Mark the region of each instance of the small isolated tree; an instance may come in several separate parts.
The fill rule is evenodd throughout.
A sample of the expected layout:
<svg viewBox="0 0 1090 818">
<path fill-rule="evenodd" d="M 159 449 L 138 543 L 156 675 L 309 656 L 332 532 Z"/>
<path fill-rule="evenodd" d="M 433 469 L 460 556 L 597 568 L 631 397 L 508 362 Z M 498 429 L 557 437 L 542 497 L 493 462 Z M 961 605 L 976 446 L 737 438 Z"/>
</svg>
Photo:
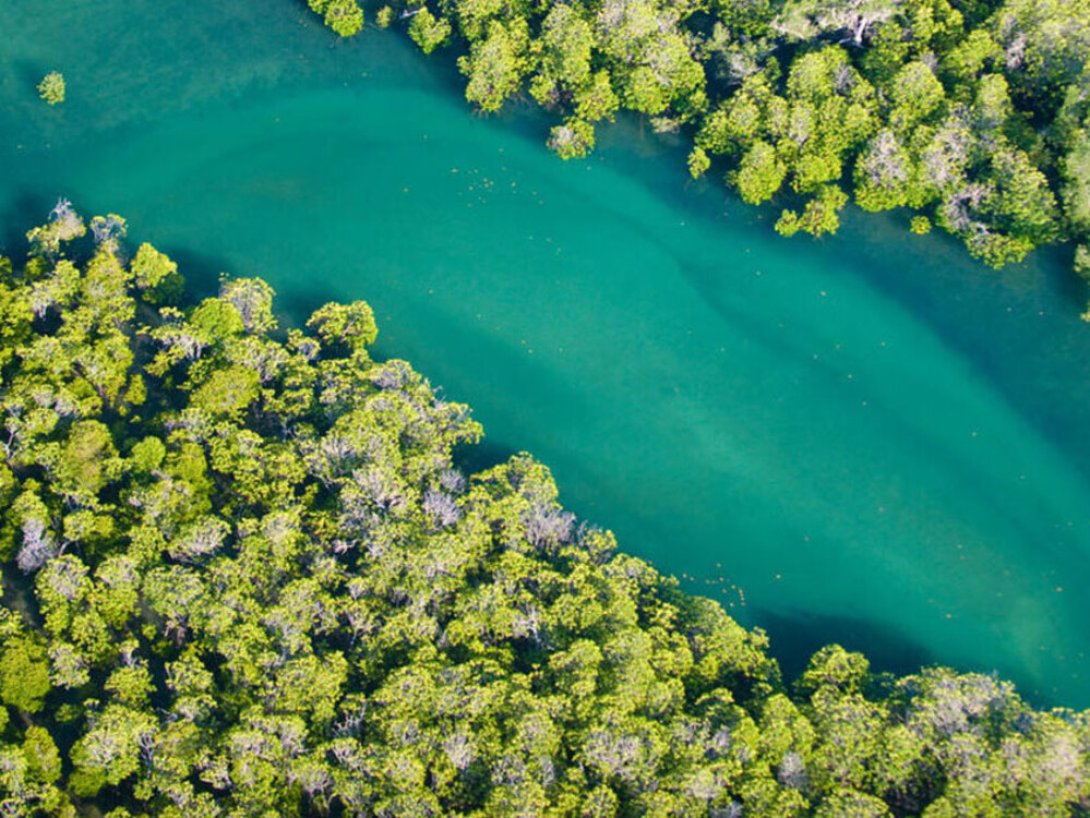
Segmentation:
<svg viewBox="0 0 1090 818">
<path fill-rule="evenodd" d="M 57 71 L 52 71 L 45 75 L 37 87 L 40 97 L 51 106 L 64 102 L 66 90 L 66 84 L 63 75 Z"/>
</svg>

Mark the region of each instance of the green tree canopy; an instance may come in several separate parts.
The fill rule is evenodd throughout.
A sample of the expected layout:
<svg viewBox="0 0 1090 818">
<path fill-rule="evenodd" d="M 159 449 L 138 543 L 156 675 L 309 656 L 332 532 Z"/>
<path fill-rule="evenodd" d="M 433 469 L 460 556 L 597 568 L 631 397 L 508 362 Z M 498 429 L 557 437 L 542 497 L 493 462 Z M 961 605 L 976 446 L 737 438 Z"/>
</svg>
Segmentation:
<svg viewBox="0 0 1090 818">
<path fill-rule="evenodd" d="M 644 561 L 617 551 L 612 534 L 581 523 L 561 506 L 549 469 L 522 453 L 469 476 L 458 470 L 459 454 L 483 433 L 466 406 L 444 400 L 406 361 L 373 359 L 374 315 L 364 302 L 324 305 L 301 328 L 277 329 L 272 288 L 258 279 L 224 279 L 218 295 L 195 304 L 173 300 L 161 282 L 178 274 L 173 262 L 147 245 L 129 255 L 119 234 L 93 248 L 72 243 L 83 222 L 65 205 L 21 264 L 0 264 L 0 401 L 7 442 L 0 450 L 0 544 L 5 595 L 0 600 L 0 807 L 6 815 L 161 815 L 176 818 L 253 815 L 840 816 L 1079 815 L 1090 797 L 1090 721 L 1084 713 L 1033 710 L 1004 681 L 932 667 L 901 679 L 872 673 L 865 658 L 836 646 L 820 649 L 795 685 L 785 684 L 762 631 L 742 628 L 713 600 L 690 596 Z M 818 233 L 830 230 L 846 194 L 829 183 L 783 225 Z M 771 142 L 753 141 L 749 153 L 756 191 L 769 191 L 761 162 L 784 162 Z M 1042 187 L 1014 154 L 1003 195 L 1029 196 Z"/>
</svg>

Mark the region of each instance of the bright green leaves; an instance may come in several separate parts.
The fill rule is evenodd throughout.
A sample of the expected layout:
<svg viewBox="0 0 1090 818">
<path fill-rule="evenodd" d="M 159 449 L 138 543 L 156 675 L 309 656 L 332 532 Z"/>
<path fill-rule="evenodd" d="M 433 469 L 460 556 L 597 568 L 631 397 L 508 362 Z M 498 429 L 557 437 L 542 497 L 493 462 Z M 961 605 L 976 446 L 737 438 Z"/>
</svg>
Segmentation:
<svg viewBox="0 0 1090 818">
<path fill-rule="evenodd" d="M 929 66 L 919 61 L 907 64 L 895 75 L 890 84 L 891 111 L 889 117 L 891 125 L 897 132 L 906 133 L 919 123 L 926 121 L 940 110 L 945 97 L 944 88 Z"/>
<path fill-rule="evenodd" d="M 892 818 L 893 814 L 885 803 L 880 799 L 868 794 L 846 788 L 835 791 L 814 814 L 816 818 L 873 818 Z"/>
<path fill-rule="evenodd" d="M 576 115 L 551 129 L 548 144 L 562 159 L 583 158 L 593 149 L 595 142 L 594 121 L 611 117 L 619 104 L 612 90 L 607 72 L 592 73 L 592 51 L 595 41 L 593 28 L 577 6 L 555 5 L 544 20 L 540 39 L 534 45 L 540 52 L 537 72 L 531 81 L 530 93 L 543 107 L 564 109 L 574 104 Z"/>
<path fill-rule="evenodd" d="M 699 146 L 695 146 L 691 152 L 688 159 L 688 165 L 690 176 L 694 179 L 700 178 L 711 166 L 711 160 L 704 149 Z"/>
<path fill-rule="evenodd" d="M 61 758 L 56 745 L 46 729 L 39 726 L 31 726 L 26 729 L 22 750 L 28 764 L 28 772 L 33 779 L 52 785 L 60 779 L 62 771 Z"/>
<path fill-rule="evenodd" d="M 374 343 L 378 335 L 378 329 L 374 320 L 374 315 L 369 305 L 362 301 L 357 301 L 346 305 L 331 303 L 325 305 L 311 315 L 307 322 L 307 327 L 312 328 L 327 346 L 332 347 L 341 346 L 351 353 L 359 352 Z"/>
<path fill-rule="evenodd" d="M 220 299 L 235 308 L 240 318 L 243 330 L 249 333 L 262 334 L 276 328 L 276 321 L 272 313 L 273 290 L 264 280 L 253 278 L 240 278 L 225 280 L 220 289 Z"/>
<path fill-rule="evenodd" d="M 595 122 L 603 119 L 612 121 L 614 116 L 620 105 L 619 99 L 614 91 L 609 73 L 605 69 L 595 72 L 588 84 L 574 94 L 575 110 L 576 116 L 588 122 Z"/>
<path fill-rule="evenodd" d="M 323 15 L 324 23 L 341 37 L 349 37 L 355 35 L 363 28 L 364 20 L 363 11 L 356 0 L 308 0 L 308 4 L 313 11 Z"/>
<path fill-rule="evenodd" d="M 998 74 L 989 74 L 982 77 L 976 91 L 973 107 L 973 113 L 980 128 L 983 132 L 997 131 L 1007 124 L 1014 112 L 1009 93 L 1009 86 L 1005 78 Z"/>
<path fill-rule="evenodd" d="M 944 54 L 941 66 L 944 76 L 948 76 L 960 87 L 970 87 L 972 83 L 984 70 L 1002 57 L 1003 52 L 985 29 L 975 29 L 954 47 Z"/>
<path fill-rule="evenodd" d="M 157 723 L 150 713 L 118 704 L 108 704 L 102 712 L 91 714 L 88 731 L 76 742 L 71 751 L 71 757 L 75 770 L 70 779 L 74 793 L 84 796 L 95 796 L 103 786 L 116 786 L 140 770 L 150 740 L 154 737 Z"/>
<path fill-rule="evenodd" d="M 66 83 L 62 74 L 57 71 L 52 71 L 45 75 L 37 87 L 40 98 L 46 102 L 49 106 L 54 106 L 64 102 L 66 94 Z"/>
<path fill-rule="evenodd" d="M 856 163 L 854 174 L 856 202 L 865 210 L 878 211 L 903 206 L 909 202 L 916 169 L 912 158 L 895 133 L 889 129 L 883 129 L 870 140 Z"/>
<path fill-rule="evenodd" d="M 646 62 L 627 72 L 622 73 L 620 81 L 622 99 L 627 106 L 638 112 L 654 116 L 666 112 L 668 107 L 675 108 L 679 113 L 698 112 L 707 104 L 703 92 L 705 80 L 703 67 L 691 57 L 689 47 L 681 36 L 674 34 L 660 36 L 645 52 L 642 59 Z"/>
<path fill-rule="evenodd" d="M 468 42 L 469 53 L 459 58 L 459 68 L 468 78 L 466 98 L 484 112 L 495 112 L 522 88 L 525 77 L 530 76 L 529 92 L 538 103 L 561 114 L 566 121 L 552 129 L 548 143 L 564 159 L 583 157 L 594 147 L 593 122 L 611 118 L 621 105 L 654 116 L 656 129 L 673 130 L 698 116 L 707 106 L 703 65 L 693 57 L 694 44 L 654 2 L 612 3 L 595 15 L 580 5 L 557 4 L 533 10 L 499 0 L 463 0 L 453 5 L 453 15 Z M 426 8 L 412 10 L 409 34 L 426 53 L 447 39 L 451 29 L 445 18 L 437 18 Z M 532 15 L 541 12 L 539 35 L 533 36 Z"/>
<path fill-rule="evenodd" d="M 639 66 L 625 76 L 621 90 L 621 98 L 625 106 L 641 113 L 653 116 L 664 111 L 669 103 L 667 88 L 649 66 Z"/>
<path fill-rule="evenodd" d="M 212 416 L 224 416 L 230 419 L 238 420 L 240 416 L 259 396 L 259 379 L 257 373 L 246 367 L 234 366 L 229 368 L 215 371 L 192 395 L 190 406 Z"/>
<path fill-rule="evenodd" d="M 787 174 L 787 165 L 780 160 L 774 147 L 768 143 L 758 139 L 749 148 L 743 156 L 734 181 L 744 202 L 758 204 L 771 198 L 781 187 Z"/>
<path fill-rule="evenodd" d="M 206 299 L 193 309 L 187 320 L 182 312 L 170 306 L 160 309 L 161 322 L 148 333 L 161 347 L 147 371 L 161 378 L 173 367 L 179 364 L 193 365 L 209 352 L 223 353 L 229 345 L 245 332 L 259 337 L 276 328 L 276 321 L 272 313 L 273 289 L 259 279 L 225 279 L 221 285 L 219 297 Z M 202 364 L 193 368 L 198 377 L 202 369 Z"/>
<path fill-rule="evenodd" d="M 111 673 L 104 686 L 104 690 L 113 696 L 114 700 L 128 707 L 135 709 L 142 709 L 148 704 L 150 697 L 154 691 L 154 687 L 150 674 L 145 666 L 138 664 L 123 664 Z"/>
<path fill-rule="evenodd" d="M 1065 91 L 1078 77 L 1090 53 L 1090 2 L 1086 0 L 1007 0 L 988 22 L 987 28 L 1001 49 L 1008 75 L 1016 86 L 1018 94 L 1029 98 L 1047 114 L 1051 114 L 1062 102 Z"/>
<path fill-rule="evenodd" d="M 593 30 L 590 22 L 583 17 L 578 7 L 561 4 L 552 7 L 542 24 L 541 36 L 538 44 L 540 48 L 539 69 L 531 85 L 531 93 L 540 104 L 551 107 L 560 104 L 564 93 L 573 93 L 587 86 L 592 76 L 592 50 L 595 43 Z"/>
<path fill-rule="evenodd" d="M 148 436 L 138 443 L 134 445 L 130 453 L 130 462 L 135 473 L 149 475 L 160 467 L 166 455 L 166 447 L 160 439 L 152 436 Z"/>
<path fill-rule="evenodd" d="M 364 13 L 356 0 L 330 0 L 325 10 L 324 21 L 333 31 L 342 37 L 347 37 L 355 35 L 363 28 L 364 20 Z"/>
<path fill-rule="evenodd" d="M 861 69 L 870 81 L 887 85 L 909 56 L 912 49 L 912 42 L 905 35 L 905 29 L 900 20 L 891 19 L 884 22 L 876 27 L 870 44 L 860 61 Z"/>
<path fill-rule="evenodd" d="M 426 7 L 422 7 L 414 13 L 409 26 L 409 35 L 425 54 L 429 54 L 448 40 L 452 30 L 449 21 L 442 17 L 436 18 Z"/>
<path fill-rule="evenodd" d="M 706 117 L 696 140 L 698 145 L 715 154 L 731 153 L 747 145 L 762 133 L 782 130 L 786 124 L 787 109 L 785 101 L 775 95 L 766 77 L 762 75 L 755 75 L 747 80 L 739 90 L 726 103 Z"/>
<path fill-rule="evenodd" d="M 90 228 L 96 244 L 105 252 L 113 254 L 119 249 L 121 241 L 127 233 L 127 224 L 124 218 L 116 214 L 109 214 L 105 216 L 95 216 L 91 219 Z"/>
<path fill-rule="evenodd" d="M 234 306 L 221 299 L 206 299 L 193 312 L 189 320 L 193 329 L 211 341 L 222 341 L 232 337 L 242 332 L 244 328 L 242 317 Z"/>
<path fill-rule="evenodd" d="M 997 150 L 991 159 L 996 185 L 995 191 L 986 208 L 996 228 L 1015 240 L 1025 239 L 1030 247 L 1056 239 L 1058 210 L 1056 200 L 1043 173 L 1034 165 L 1026 153 L 1017 149 L 1008 148 Z"/>
<path fill-rule="evenodd" d="M 604 0 L 596 4 L 502 0 L 444 0 L 433 10 L 414 2 L 401 15 L 410 36 L 426 54 L 449 41 L 455 27 L 467 47 L 457 64 L 467 78 L 466 99 L 482 112 L 493 113 L 524 91 L 557 117 L 546 142 L 563 160 L 584 158 L 596 147 L 595 125 L 623 108 L 646 118 L 655 133 L 683 133 L 694 138 L 687 170 L 695 180 L 709 169 L 713 155 L 726 157 L 724 178 L 747 203 L 759 204 L 782 196 L 786 205 L 779 232 L 821 235 L 837 230 L 842 202 L 836 186 L 870 212 L 906 207 L 922 212 L 906 220 L 917 233 L 927 221 L 960 237 L 975 255 L 996 266 L 1023 258 L 1034 246 L 1063 237 L 1086 243 L 1083 154 L 1090 45 L 1088 0 L 1006 0 L 1002 3 L 937 0 L 789 0 L 717 0 L 709 5 L 679 0 Z M 307 0 L 342 35 L 363 24 L 354 0 Z M 34 238 L 43 256 L 54 257 L 60 245 L 48 228 Z M 1055 201 L 1061 175 L 1068 220 L 1061 219 Z M 382 27 L 394 22 L 390 7 L 383 7 Z"/>
<path fill-rule="evenodd" d="M 764 117 L 760 105 L 768 89 L 768 85 L 755 80 L 747 83 L 727 104 L 705 118 L 703 126 L 697 135 L 697 145 L 710 153 L 721 154 L 733 152 L 756 137 Z"/>
<path fill-rule="evenodd" d="M 1068 151 L 1061 165 L 1064 183 L 1061 190 L 1064 209 L 1069 223 L 1079 245 L 1075 250 L 1074 266 L 1075 272 L 1085 279 L 1090 279 L 1090 106 L 1084 89 L 1090 88 L 1090 66 L 1084 70 L 1078 86 L 1069 91 L 1060 117 L 1068 131 L 1067 140 Z M 1090 315 L 1089 309 L 1082 317 L 1086 321 Z"/>
<path fill-rule="evenodd" d="M 837 213 L 847 200 L 838 186 L 846 159 L 874 130 L 876 105 L 873 89 L 851 66 L 843 49 L 831 47 L 801 55 L 792 65 L 783 96 L 776 94 L 767 76 L 754 73 L 720 109 L 706 118 L 696 142 L 704 151 L 739 156 L 738 166 L 727 175 L 728 181 L 736 186 L 743 200 L 755 205 L 773 198 L 787 182 L 795 192 L 814 196 L 806 202 L 801 216 L 793 210 L 786 210 L 776 229 L 787 236 L 801 230 L 817 235 L 836 231 L 839 224 Z"/>
<path fill-rule="evenodd" d="M 53 468 L 55 476 L 54 490 L 70 502 L 88 508 L 97 508 L 99 504 L 99 495 L 107 485 L 117 480 L 124 473 L 124 461 L 119 456 L 108 428 L 102 422 L 89 420 L 73 423 L 64 446 L 59 448 Z"/>
<path fill-rule="evenodd" d="M 336 712 L 336 705 L 341 699 L 348 675 L 348 663 L 340 652 L 331 652 L 320 658 L 313 655 L 306 655 L 291 660 L 272 674 L 268 681 L 269 696 L 275 701 L 277 709 L 298 714 L 304 717 L 312 728 L 320 728 L 332 720 Z"/>
<path fill-rule="evenodd" d="M 79 238 L 86 234 L 86 227 L 82 218 L 73 210 L 69 201 L 61 198 L 50 214 L 50 218 L 46 225 L 37 227 L 27 232 L 27 238 L 34 252 L 53 257 L 59 252 L 62 244 Z"/>
<path fill-rule="evenodd" d="M 792 172 L 791 186 L 798 192 L 811 193 L 826 182 L 839 182 L 847 155 L 858 147 L 873 131 L 875 123 L 873 89 L 850 65 L 844 52 L 838 48 L 827 48 L 800 58 L 793 63 L 787 82 L 787 101 L 789 105 L 785 129 L 771 133 L 778 137 L 777 148 L 787 161 Z"/>
<path fill-rule="evenodd" d="M 1067 216 L 1074 227 L 1083 235 L 1090 235 L 1090 137 L 1086 132 L 1082 132 L 1074 147 L 1064 160 L 1063 171 L 1066 184 L 1063 190 L 1063 199 Z"/>
<path fill-rule="evenodd" d="M 190 720 L 204 719 L 212 710 L 216 704 L 213 694 L 215 690 L 213 675 L 205 666 L 196 650 L 189 647 L 177 659 L 166 663 L 166 684 L 174 696 L 173 710 L 182 718 Z"/>
<path fill-rule="evenodd" d="M 98 612 L 111 628 L 122 630 L 137 613 L 140 601 L 139 596 L 139 567 L 132 554 L 114 554 L 105 558 L 98 567 L 95 573 L 95 604 Z"/>
<path fill-rule="evenodd" d="M 1038 243 L 1054 239 L 1058 233 L 1059 210 L 1046 178 L 1031 162 L 1025 152 L 1001 143 L 989 157 L 988 172 L 983 181 L 950 188 L 939 211 L 940 220 L 948 230 L 963 235 L 971 252 L 996 267 L 1022 259 Z"/>
<path fill-rule="evenodd" d="M 0 701 L 25 712 L 34 713 L 42 708 L 45 697 L 51 689 L 48 660 L 45 647 L 33 635 L 24 633 L 4 640 L 0 649 Z"/>
<path fill-rule="evenodd" d="M 598 47 L 605 57 L 621 102 L 633 110 L 658 118 L 654 123 L 657 128 L 672 129 L 691 119 L 707 106 L 704 67 L 693 58 L 690 46 L 677 24 L 677 11 L 661 9 L 653 0 L 632 1 L 608 0 L 597 16 Z"/>
<path fill-rule="evenodd" d="M 212 556 L 222 548 L 231 531 L 230 526 L 224 521 L 212 516 L 206 516 L 191 522 L 180 529 L 169 541 L 167 551 L 171 558 L 180 562 L 196 562 Z"/>
<path fill-rule="evenodd" d="M 136 287 L 144 291 L 143 298 L 152 303 L 160 303 L 165 299 L 177 299 L 181 294 L 182 280 L 177 270 L 177 264 L 149 244 L 142 243 L 131 263 L 130 267 Z"/>
<path fill-rule="evenodd" d="M 365 302 L 320 307 L 303 328 L 276 335 L 272 289 L 257 279 L 224 280 L 220 294 L 186 312 L 175 304 L 137 311 L 134 297 L 154 291 L 168 299 L 174 264 L 145 245 L 125 267 L 122 247 L 100 244 L 89 259 L 65 259 L 36 247 L 28 270 L 0 264 L 0 294 L 13 309 L 0 314 L 4 409 L 12 442 L 0 467 L 4 579 L 33 594 L 34 630 L 10 607 L 0 607 L 0 787 L 44 814 L 64 814 L 70 797 L 98 813 L 171 816 L 345 814 L 745 815 L 1058 814 L 1084 798 L 1088 769 L 1083 718 L 1034 713 L 994 679 L 932 671 L 905 680 L 873 679 L 862 656 L 832 646 L 817 653 L 790 698 L 761 631 L 746 631 L 711 600 L 686 596 L 645 562 L 616 552 L 612 534 L 581 526 L 561 505 L 549 470 L 524 454 L 467 479 L 454 467 L 456 447 L 481 438 L 466 406 L 444 401 L 405 361 L 374 362 L 367 351 L 378 333 Z M 690 163 L 697 174 L 707 170 L 712 152 L 736 158 L 731 180 L 749 201 L 765 201 L 787 186 L 811 198 L 782 217 L 779 230 L 830 233 L 847 196 L 833 182 L 844 146 L 869 133 L 856 181 L 878 207 L 927 195 L 957 204 L 945 214 L 1040 237 L 1050 226 L 1032 215 L 1055 207 L 1028 157 L 999 137 L 988 184 L 970 187 L 974 162 L 957 153 L 971 124 L 948 117 L 904 137 L 887 126 L 870 133 L 869 94 L 833 49 L 802 62 L 781 97 L 767 76 L 753 79 L 709 119 Z M 989 80 L 964 116 L 1003 118 L 1005 89 Z M 587 75 L 558 56 L 555 70 L 577 73 L 608 110 L 611 79 L 602 68 Z M 921 195 L 912 168 L 944 170 Z M 117 369 L 109 378 L 95 370 L 89 348 Z M 593 139 L 576 118 L 573 139 Z"/>
<path fill-rule="evenodd" d="M 526 68 L 529 37 L 528 29 L 524 20 L 516 19 L 506 24 L 494 19 L 488 23 L 486 36 L 472 44 L 469 55 L 458 60 L 459 68 L 469 79 L 465 95 L 467 100 L 486 112 L 498 111 L 506 99 L 516 93 L 521 85 Z"/>
<path fill-rule="evenodd" d="M 548 146 L 558 154 L 562 159 L 583 158 L 593 149 L 595 142 L 595 133 L 593 125 L 581 119 L 570 119 L 564 124 L 555 126 L 551 129 Z"/>
<path fill-rule="evenodd" d="M 845 651 L 840 645 L 830 645 L 821 649 L 811 657 L 807 668 L 798 681 L 799 690 L 810 693 L 829 687 L 841 692 L 854 693 L 861 691 L 869 678 L 869 662 L 862 654 Z"/>
<path fill-rule="evenodd" d="M 836 232 L 839 227 L 839 212 L 847 202 L 848 197 L 838 186 L 826 185 L 819 189 L 816 196 L 807 202 L 801 215 L 793 210 L 784 210 L 775 227 L 776 231 L 785 237 L 789 237 L 800 231 L 808 233 L 816 237 Z"/>
<path fill-rule="evenodd" d="M 56 743 L 45 728 L 35 725 L 26 727 L 22 742 L 0 743 L 0 803 L 9 814 L 18 816 L 43 814 L 56 815 L 72 814 L 67 798 L 55 785 L 60 779 L 62 770 L 61 759 Z M 0 728 L 7 720 L 0 716 Z"/>
</svg>

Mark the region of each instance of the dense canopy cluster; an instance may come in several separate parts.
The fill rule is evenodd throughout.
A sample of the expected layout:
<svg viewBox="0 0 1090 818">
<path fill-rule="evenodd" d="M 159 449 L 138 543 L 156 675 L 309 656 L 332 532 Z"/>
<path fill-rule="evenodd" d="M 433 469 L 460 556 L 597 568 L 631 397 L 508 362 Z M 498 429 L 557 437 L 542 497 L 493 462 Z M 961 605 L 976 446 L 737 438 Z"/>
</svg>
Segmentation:
<svg viewBox="0 0 1090 818">
<path fill-rule="evenodd" d="M 1072 815 L 1090 809 L 1090 723 L 1086 713 L 1034 711 L 1004 681 L 934 668 L 903 679 L 870 673 L 864 657 L 833 646 L 818 652 L 795 685 L 785 686 L 761 632 L 742 629 L 713 601 L 688 595 L 642 560 L 615 551 L 611 534 L 580 524 L 559 506 L 549 471 L 526 454 L 467 477 L 457 467 L 457 452 L 482 434 L 465 406 L 445 401 L 403 360 L 374 361 L 367 351 L 378 331 L 366 303 L 327 304 L 300 328 L 278 329 L 270 286 L 257 279 L 223 279 L 218 296 L 185 305 L 176 264 L 146 243 L 131 251 L 118 215 L 85 221 L 62 200 L 46 224 L 31 231 L 26 261 L 0 260 L 0 563 L 0 814 L 126 816 L 606 816 L 691 817 Z"/>
<path fill-rule="evenodd" d="M 1090 0 L 570 0 L 532 3 L 520 0 L 404 0 L 408 32 L 426 53 L 457 37 L 464 51 L 457 64 L 468 78 L 466 98 L 482 111 L 495 111 L 523 89 L 564 120 L 553 129 L 548 144 L 564 158 L 584 156 L 595 145 L 594 124 L 626 109 L 646 116 L 659 131 L 683 130 L 694 139 L 688 167 L 695 178 L 714 167 L 747 203 L 775 200 L 785 205 L 776 228 L 787 236 L 801 230 L 817 236 L 835 231 L 850 194 L 861 208 L 874 211 L 905 207 L 917 212 L 911 229 L 923 234 L 935 223 L 962 239 L 974 255 L 995 266 L 1022 259 L 1034 246 L 1059 239 L 1076 240 L 1076 270 L 1090 275 Z"/>
</svg>

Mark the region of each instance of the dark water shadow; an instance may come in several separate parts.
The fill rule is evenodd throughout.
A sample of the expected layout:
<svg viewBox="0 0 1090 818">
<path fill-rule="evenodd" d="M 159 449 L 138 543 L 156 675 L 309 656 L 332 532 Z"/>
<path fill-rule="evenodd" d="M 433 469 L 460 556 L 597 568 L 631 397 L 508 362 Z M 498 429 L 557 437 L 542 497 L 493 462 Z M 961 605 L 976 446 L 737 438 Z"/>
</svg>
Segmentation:
<svg viewBox="0 0 1090 818">
<path fill-rule="evenodd" d="M 771 641 L 771 654 L 778 659 L 787 683 L 796 680 L 806 668 L 810 658 L 820 648 L 829 644 L 838 644 L 848 650 L 863 652 L 870 661 L 872 672 L 886 671 L 901 675 L 917 672 L 923 666 L 934 663 L 934 656 L 922 645 L 896 629 L 882 624 L 852 617 L 810 614 L 800 611 L 788 614 L 758 609 L 750 609 L 750 620 L 767 631 Z"/>
<path fill-rule="evenodd" d="M 313 290 L 307 291 L 296 289 L 277 294 L 274 306 L 277 314 L 284 319 L 281 326 L 302 328 L 308 318 L 317 310 L 329 302 L 339 300 L 331 294 L 326 295 L 322 289 L 316 286 Z M 379 330 L 381 335 L 382 326 Z"/>
<path fill-rule="evenodd" d="M 16 78 L 21 86 L 35 89 L 50 69 L 43 66 L 43 64 L 32 62 L 28 60 L 15 60 L 11 65 L 12 73 Z"/>
<path fill-rule="evenodd" d="M 24 259 L 29 245 L 26 239 L 26 231 L 35 225 L 47 221 L 49 214 L 57 199 L 41 193 L 23 190 L 6 200 L 6 206 L 0 212 L 0 253 L 15 260 Z"/>
<path fill-rule="evenodd" d="M 520 451 L 501 441 L 486 438 L 473 446 L 462 446 L 455 450 L 454 457 L 455 466 L 468 476 L 494 467 L 507 461 Z"/>
<path fill-rule="evenodd" d="M 1045 262 L 1041 266 L 1051 285 L 1061 298 L 1074 311 L 1081 312 L 1086 307 L 1087 299 L 1089 295 L 1087 282 L 1074 272 L 1074 265 L 1076 246 L 1072 242 L 1040 248 L 1036 251 Z"/>
<path fill-rule="evenodd" d="M 746 626 L 758 626 L 767 631 L 770 641 L 770 654 L 779 661 L 785 683 L 792 685 L 805 670 L 812 655 L 826 645 L 837 644 L 848 650 L 863 653 L 869 661 L 871 673 L 892 673 L 898 677 L 918 673 L 923 667 L 950 666 L 949 662 L 939 662 L 936 656 L 920 643 L 893 627 L 883 624 L 845 616 L 816 615 L 798 611 L 787 613 L 751 608 Z M 1018 674 L 1015 668 L 997 668 L 984 666 L 968 667 L 959 663 L 953 668 L 959 673 L 976 673 L 996 675 L 1014 682 L 1019 696 L 1033 707 L 1046 708 L 1062 705 L 1055 691 Z"/>
<path fill-rule="evenodd" d="M 230 262 L 220 258 L 169 245 L 156 247 L 178 264 L 178 268 L 186 283 L 186 300 L 192 303 L 197 303 L 203 299 L 217 295 L 221 273 L 231 274 Z"/>
<path fill-rule="evenodd" d="M 1017 412 L 1058 450 L 1068 454 L 1067 461 L 1085 477 L 1090 478 L 1090 437 L 1084 432 L 1090 425 L 1090 331 L 1077 317 L 1086 306 L 1087 287 L 1072 271 L 1073 248 L 1061 245 L 1038 248 L 1025 262 L 997 272 L 973 261 L 959 241 L 950 235 L 929 236 L 919 244 L 893 234 L 879 222 L 892 217 L 887 214 L 857 214 L 841 239 L 849 243 L 865 230 L 875 233 L 851 262 L 850 272 L 901 306 L 928 327 L 942 343 L 958 353 Z M 920 277 L 876 274 L 883 251 L 902 259 L 902 270 L 911 271 L 934 262 L 934 256 L 948 262 L 945 274 L 934 273 Z M 860 223 L 865 219 L 876 220 L 873 229 Z"/>
</svg>

